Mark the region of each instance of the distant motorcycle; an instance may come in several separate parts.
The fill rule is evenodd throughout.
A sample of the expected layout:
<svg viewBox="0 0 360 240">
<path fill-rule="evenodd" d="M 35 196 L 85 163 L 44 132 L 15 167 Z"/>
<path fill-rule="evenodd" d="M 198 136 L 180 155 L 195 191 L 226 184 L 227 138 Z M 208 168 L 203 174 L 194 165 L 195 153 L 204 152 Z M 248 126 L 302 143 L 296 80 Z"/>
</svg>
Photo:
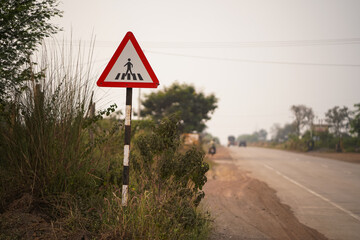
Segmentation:
<svg viewBox="0 0 360 240">
<path fill-rule="evenodd" d="M 208 153 L 212 156 L 216 153 L 216 149 L 215 145 L 213 145 L 209 148 Z"/>
</svg>

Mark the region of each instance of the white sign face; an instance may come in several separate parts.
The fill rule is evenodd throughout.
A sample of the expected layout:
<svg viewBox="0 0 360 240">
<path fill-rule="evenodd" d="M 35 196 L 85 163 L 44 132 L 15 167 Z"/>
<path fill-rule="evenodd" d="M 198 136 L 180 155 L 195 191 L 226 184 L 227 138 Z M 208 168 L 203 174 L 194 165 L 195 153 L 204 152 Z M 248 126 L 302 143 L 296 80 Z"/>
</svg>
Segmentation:
<svg viewBox="0 0 360 240">
<path fill-rule="evenodd" d="M 113 66 L 107 77 L 105 78 L 104 82 L 124 82 L 133 83 L 137 81 L 145 83 L 151 83 L 153 82 L 151 78 L 136 51 L 131 41 L 128 41 L 124 48 L 122 52 Z"/>
<path fill-rule="evenodd" d="M 139 45 L 136 40 L 134 36 L 130 31 L 125 36 L 121 43 L 103 72 L 97 82 L 98 87 L 123 87 L 130 88 L 134 87 L 143 88 L 156 88 L 159 84 L 158 80 Z"/>
</svg>

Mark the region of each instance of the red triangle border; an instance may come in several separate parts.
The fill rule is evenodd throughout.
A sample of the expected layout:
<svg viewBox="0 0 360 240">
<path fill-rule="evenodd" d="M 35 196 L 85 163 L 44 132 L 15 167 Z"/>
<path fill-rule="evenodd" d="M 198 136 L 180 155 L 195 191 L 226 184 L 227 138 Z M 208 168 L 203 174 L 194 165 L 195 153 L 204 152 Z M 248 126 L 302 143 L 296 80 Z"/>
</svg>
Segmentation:
<svg viewBox="0 0 360 240">
<path fill-rule="evenodd" d="M 136 88 L 158 88 L 159 82 L 155 74 L 145 56 L 133 33 L 128 31 L 112 57 L 97 81 L 97 86 L 102 87 L 115 87 Z M 147 83 L 136 82 L 132 83 L 126 82 L 105 82 L 105 80 L 120 55 L 128 42 L 131 41 L 137 53 L 149 75 L 151 77 L 152 83 L 147 82 Z"/>
</svg>

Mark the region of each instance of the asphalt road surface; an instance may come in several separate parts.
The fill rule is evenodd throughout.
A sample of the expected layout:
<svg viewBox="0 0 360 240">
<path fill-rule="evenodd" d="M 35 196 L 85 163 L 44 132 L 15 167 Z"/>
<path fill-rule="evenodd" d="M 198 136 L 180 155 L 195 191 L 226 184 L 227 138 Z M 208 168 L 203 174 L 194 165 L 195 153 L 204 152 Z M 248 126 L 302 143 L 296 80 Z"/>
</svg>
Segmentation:
<svg viewBox="0 0 360 240">
<path fill-rule="evenodd" d="M 347 240 L 360 239 L 360 164 L 349 163 L 340 161 L 277 150 L 251 147 L 230 147 L 230 153 L 234 161 L 240 168 L 251 172 L 251 176 L 265 182 L 272 188 L 276 190 L 278 196 L 282 202 L 290 206 L 301 223 L 317 230 L 330 239 L 340 239 Z"/>
</svg>

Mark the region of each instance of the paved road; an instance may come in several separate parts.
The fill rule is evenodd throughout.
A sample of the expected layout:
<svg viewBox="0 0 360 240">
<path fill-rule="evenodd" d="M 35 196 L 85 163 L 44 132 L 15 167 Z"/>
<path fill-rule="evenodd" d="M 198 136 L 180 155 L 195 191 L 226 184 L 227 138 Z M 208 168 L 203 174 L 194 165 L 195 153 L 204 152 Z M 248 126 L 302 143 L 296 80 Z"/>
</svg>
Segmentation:
<svg viewBox="0 0 360 240">
<path fill-rule="evenodd" d="M 290 206 L 300 221 L 306 225 L 317 230 L 330 239 L 342 239 L 347 240 L 360 239 L 360 164 L 347 163 L 339 161 L 276 150 L 250 147 L 245 148 L 231 147 L 230 152 L 236 164 L 242 168 L 251 172 L 251 175 L 265 182 L 271 187 L 276 190 L 278 195 L 282 202 Z"/>
</svg>

